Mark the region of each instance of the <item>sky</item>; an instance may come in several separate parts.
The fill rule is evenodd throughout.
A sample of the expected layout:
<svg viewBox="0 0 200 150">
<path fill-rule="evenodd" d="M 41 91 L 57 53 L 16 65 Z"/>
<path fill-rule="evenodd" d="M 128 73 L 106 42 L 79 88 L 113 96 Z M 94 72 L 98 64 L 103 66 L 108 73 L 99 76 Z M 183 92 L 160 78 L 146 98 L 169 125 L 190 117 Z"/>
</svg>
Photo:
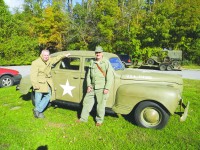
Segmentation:
<svg viewBox="0 0 200 150">
<path fill-rule="evenodd" d="M 23 7 L 22 6 L 24 2 L 24 0 L 4 0 L 4 1 L 8 6 L 10 11 L 11 11 L 15 8 L 17 8 L 22 9 Z M 79 2 L 80 4 L 81 0 L 73 0 L 74 4 L 76 4 L 76 2 Z"/>
<path fill-rule="evenodd" d="M 4 0 L 4 1 L 8 6 L 10 11 L 11 11 L 15 8 L 19 8 L 20 9 L 21 8 L 22 10 L 22 6 L 24 2 L 24 0 Z"/>
</svg>

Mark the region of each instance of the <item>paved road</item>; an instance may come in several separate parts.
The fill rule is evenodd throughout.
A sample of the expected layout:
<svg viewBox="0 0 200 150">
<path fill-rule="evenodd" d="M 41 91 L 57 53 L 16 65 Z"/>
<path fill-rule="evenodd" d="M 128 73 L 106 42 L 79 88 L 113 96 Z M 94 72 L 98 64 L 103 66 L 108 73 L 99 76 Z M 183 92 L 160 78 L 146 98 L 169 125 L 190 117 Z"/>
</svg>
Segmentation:
<svg viewBox="0 0 200 150">
<path fill-rule="evenodd" d="M 147 69 L 143 69 L 146 70 L 153 72 L 156 72 L 168 74 L 178 74 L 182 76 L 182 78 L 189 79 L 191 79 L 200 80 L 200 69 L 198 70 L 187 70 L 183 69 L 185 70 L 181 70 L 175 71 L 176 70 L 172 71 L 163 71 L 157 70 Z"/>
<path fill-rule="evenodd" d="M 195 79 L 200 80 L 200 70 L 190 70 L 174 71 L 168 71 L 152 70 L 148 69 L 148 71 L 157 72 L 163 73 L 174 74 L 178 74 L 182 76 L 183 78 L 190 79 Z M 21 74 L 23 77 L 29 74 L 30 74 L 30 66 L 3 66 L 4 68 L 8 68 L 18 70 Z M 147 70 L 146 68 L 145 70 Z"/>
<path fill-rule="evenodd" d="M 30 66 L 0 66 L 1 67 L 11 69 L 18 70 L 22 76 L 23 77 L 30 74 Z"/>
<path fill-rule="evenodd" d="M 164 71 L 167 73 L 174 74 L 178 74 L 182 75 L 183 78 L 188 79 L 195 79 L 200 80 L 200 70 L 183 70 L 181 71 Z"/>
</svg>

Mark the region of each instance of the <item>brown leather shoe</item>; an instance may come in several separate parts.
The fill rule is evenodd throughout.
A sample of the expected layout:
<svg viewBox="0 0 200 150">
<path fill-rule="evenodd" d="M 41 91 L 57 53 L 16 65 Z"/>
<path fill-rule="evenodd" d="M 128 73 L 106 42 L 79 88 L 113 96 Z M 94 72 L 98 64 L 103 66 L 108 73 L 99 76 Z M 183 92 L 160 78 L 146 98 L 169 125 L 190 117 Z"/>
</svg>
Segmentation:
<svg viewBox="0 0 200 150">
<path fill-rule="evenodd" d="M 99 123 L 96 123 L 96 126 L 101 126 L 103 124 Z"/>
<path fill-rule="evenodd" d="M 79 123 L 83 122 L 79 119 L 75 121 L 77 122 L 75 123 Z"/>
</svg>

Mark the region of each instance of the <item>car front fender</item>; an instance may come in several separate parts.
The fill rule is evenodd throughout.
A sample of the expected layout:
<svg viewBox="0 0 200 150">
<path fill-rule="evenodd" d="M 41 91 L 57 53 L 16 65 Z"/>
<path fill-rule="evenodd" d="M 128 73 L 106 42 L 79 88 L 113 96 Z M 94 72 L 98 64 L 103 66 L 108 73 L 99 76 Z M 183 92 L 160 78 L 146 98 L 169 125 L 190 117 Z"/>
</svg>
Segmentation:
<svg viewBox="0 0 200 150">
<path fill-rule="evenodd" d="M 30 79 L 30 75 L 29 75 L 27 76 L 26 76 L 22 78 L 18 87 L 19 90 L 21 94 L 25 94 L 24 95 L 28 93 L 32 87 L 31 80 Z"/>
<path fill-rule="evenodd" d="M 124 114 L 128 114 L 133 110 L 136 105 L 143 101 L 153 101 L 159 104 L 163 107 L 163 109 L 167 110 L 169 113 L 174 114 L 175 111 L 179 104 L 180 98 L 181 100 L 180 91 L 170 86 L 161 85 L 149 84 L 145 84 L 139 83 L 141 84 L 131 84 L 121 85 L 118 89 L 116 95 L 116 100 L 114 105 L 112 109 L 117 113 Z"/>
</svg>

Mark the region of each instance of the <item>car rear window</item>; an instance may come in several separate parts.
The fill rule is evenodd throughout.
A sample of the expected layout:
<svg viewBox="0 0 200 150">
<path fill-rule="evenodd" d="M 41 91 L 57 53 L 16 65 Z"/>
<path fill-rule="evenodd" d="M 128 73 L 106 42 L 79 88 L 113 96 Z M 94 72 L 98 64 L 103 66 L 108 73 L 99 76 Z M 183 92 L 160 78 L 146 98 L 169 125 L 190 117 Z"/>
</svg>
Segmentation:
<svg viewBox="0 0 200 150">
<path fill-rule="evenodd" d="M 119 55 L 119 56 L 121 60 L 125 60 L 126 61 L 130 59 L 130 56 L 128 55 Z"/>
</svg>

